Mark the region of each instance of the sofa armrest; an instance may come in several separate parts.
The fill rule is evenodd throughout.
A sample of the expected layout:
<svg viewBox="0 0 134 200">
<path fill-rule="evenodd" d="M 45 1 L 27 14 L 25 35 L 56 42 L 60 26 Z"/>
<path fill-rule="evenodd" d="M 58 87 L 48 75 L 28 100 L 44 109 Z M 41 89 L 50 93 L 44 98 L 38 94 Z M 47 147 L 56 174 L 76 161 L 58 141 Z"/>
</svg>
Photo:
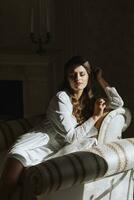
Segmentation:
<svg viewBox="0 0 134 200">
<path fill-rule="evenodd" d="M 132 169 L 134 166 L 134 138 L 130 138 L 128 139 L 123 139 L 108 143 L 108 144 L 99 145 L 90 149 L 86 151 L 73 153 L 59 157 L 51 159 L 45 162 L 33 167 L 26 169 L 23 175 L 23 199 L 31 199 L 26 197 L 29 193 L 30 190 L 32 194 L 38 195 L 43 194 L 47 194 L 51 192 L 71 187 L 75 185 L 83 183 L 89 181 L 91 182 L 100 178 L 106 177 L 112 175 Z"/>
<path fill-rule="evenodd" d="M 27 132 L 40 122 L 43 117 L 43 115 L 38 115 L 40 116 L 34 116 L 29 118 L 25 118 L 14 120 L 4 121 L 0 122 L 0 151 L 6 150 L 13 144 L 17 137 L 18 137 L 23 134 Z"/>
<path fill-rule="evenodd" d="M 106 116 L 102 122 L 99 132 L 98 137 L 98 143 L 101 144 L 110 142 L 115 140 L 123 138 L 122 137 L 122 132 L 123 132 L 127 129 L 131 122 L 131 114 L 128 108 L 123 107 L 110 111 Z"/>
</svg>

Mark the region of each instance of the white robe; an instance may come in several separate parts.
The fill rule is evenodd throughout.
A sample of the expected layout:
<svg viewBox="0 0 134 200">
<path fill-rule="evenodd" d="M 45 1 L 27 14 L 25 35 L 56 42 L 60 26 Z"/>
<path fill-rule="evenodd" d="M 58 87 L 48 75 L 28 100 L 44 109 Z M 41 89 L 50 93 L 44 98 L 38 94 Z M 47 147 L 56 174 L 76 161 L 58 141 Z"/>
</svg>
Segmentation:
<svg viewBox="0 0 134 200">
<path fill-rule="evenodd" d="M 69 96 L 66 91 L 59 91 L 52 99 L 47 110 L 47 114 L 46 119 L 44 119 L 40 125 L 30 132 L 22 135 L 12 147 L 9 152 L 9 156 L 15 157 L 17 159 L 26 167 L 33 166 L 53 157 L 61 148 L 67 146 L 66 153 L 70 153 L 76 151 L 84 150 L 84 148 L 92 146 L 97 144 L 97 140 L 96 137 L 98 133 L 97 129 L 94 126 L 95 123 L 92 117 L 91 117 L 81 125 L 77 126 L 78 124 L 76 118 L 72 115 L 72 111 L 73 107 L 71 102 Z M 114 87 L 106 87 L 105 91 L 109 100 L 109 106 L 112 110 L 123 106 L 123 101 Z M 74 144 L 72 146 L 68 144 Z"/>
</svg>

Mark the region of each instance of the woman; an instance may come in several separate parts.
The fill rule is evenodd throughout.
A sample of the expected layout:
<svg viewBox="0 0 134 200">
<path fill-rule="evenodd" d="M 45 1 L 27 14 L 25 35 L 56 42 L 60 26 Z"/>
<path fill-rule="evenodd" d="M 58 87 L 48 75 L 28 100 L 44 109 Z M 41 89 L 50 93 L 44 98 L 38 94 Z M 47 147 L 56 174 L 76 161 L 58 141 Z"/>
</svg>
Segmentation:
<svg viewBox="0 0 134 200">
<path fill-rule="evenodd" d="M 10 199 L 10 197 L 13 191 L 24 168 L 38 164 L 46 160 L 52 158 L 62 147 L 66 147 L 69 143 L 70 144 L 76 143 L 77 149 L 68 149 L 68 153 L 73 151 L 82 150 L 87 147 L 97 144 L 97 139 L 98 129 L 100 126 L 102 120 L 108 112 L 108 109 L 115 109 L 119 107 L 123 106 L 123 102 L 121 98 L 114 87 L 112 89 L 102 76 L 102 70 L 97 70 L 94 74 L 96 79 L 105 92 L 107 96 L 108 102 L 103 98 L 99 98 L 93 106 L 92 100 L 94 99 L 91 88 L 92 84 L 93 74 L 90 64 L 87 60 L 79 56 L 75 56 L 68 61 L 65 66 L 65 77 L 64 84 L 62 90 L 55 95 L 50 102 L 47 112 L 46 118 L 40 125 L 30 132 L 21 136 L 11 149 L 10 149 L 7 161 L 1 179 L 0 194 L 3 199 L 4 200 Z"/>
</svg>

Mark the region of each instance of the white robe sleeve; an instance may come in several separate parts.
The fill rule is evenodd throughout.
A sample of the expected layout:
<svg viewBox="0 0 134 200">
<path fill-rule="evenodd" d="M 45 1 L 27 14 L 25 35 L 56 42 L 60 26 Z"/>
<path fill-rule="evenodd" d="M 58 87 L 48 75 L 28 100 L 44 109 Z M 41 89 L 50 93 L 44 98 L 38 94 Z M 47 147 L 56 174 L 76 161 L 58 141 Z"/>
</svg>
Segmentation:
<svg viewBox="0 0 134 200">
<path fill-rule="evenodd" d="M 108 98 L 109 102 L 108 108 L 112 109 L 116 109 L 120 107 L 123 107 L 124 103 L 122 99 L 115 88 L 113 87 L 109 87 L 109 86 L 105 88 L 105 91 Z"/>
<path fill-rule="evenodd" d="M 57 100 L 56 100 L 50 105 L 51 109 L 49 112 L 49 118 L 58 133 L 65 138 L 65 141 L 71 143 L 76 140 L 79 140 L 84 137 L 91 137 L 97 134 L 95 133 L 97 132 L 93 133 L 95 132 L 90 130 L 94 128 L 94 125 L 95 123 L 92 117 L 90 118 L 81 125 L 79 127 L 75 118 L 72 114 L 72 105 L 69 99 L 69 97 L 65 92 L 61 92 L 58 96 L 57 94 Z M 91 131 L 91 135 L 90 133 Z"/>
</svg>

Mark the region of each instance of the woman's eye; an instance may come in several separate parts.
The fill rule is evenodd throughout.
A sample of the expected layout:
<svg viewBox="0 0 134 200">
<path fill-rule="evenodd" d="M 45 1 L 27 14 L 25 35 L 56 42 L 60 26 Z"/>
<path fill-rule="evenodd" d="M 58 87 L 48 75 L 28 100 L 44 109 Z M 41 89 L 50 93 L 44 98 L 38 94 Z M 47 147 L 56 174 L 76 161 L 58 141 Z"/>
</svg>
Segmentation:
<svg viewBox="0 0 134 200">
<path fill-rule="evenodd" d="M 86 74 L 84 73 L 79 74 L 82 76 L 83 76 Z"/>
<path fill-rule="evenodd" d="M 78 75 L 79 74 L 73 73 L 69 75 L 70 80 L 71 79 L 75 79 Z M 81 76 L 85 76 L 85 73 L 84 72 L 80 72 L 79 75 L 79 76 L 83 77 Z"/>
</svg>

